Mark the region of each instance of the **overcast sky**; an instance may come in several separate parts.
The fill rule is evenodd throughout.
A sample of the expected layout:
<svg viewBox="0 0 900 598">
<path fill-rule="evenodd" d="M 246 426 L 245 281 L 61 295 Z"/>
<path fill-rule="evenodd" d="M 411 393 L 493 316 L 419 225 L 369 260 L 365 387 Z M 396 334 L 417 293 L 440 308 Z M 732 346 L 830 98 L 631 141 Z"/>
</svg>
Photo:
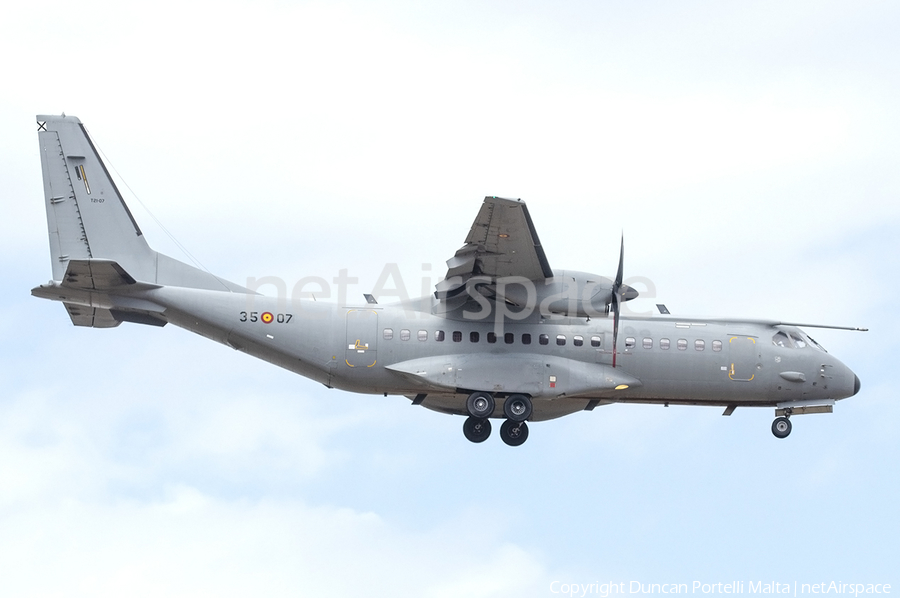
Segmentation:
<svg viewBox="0 0 900 598">
<path fill-rule="evenodd" d="M 886 2 L 169 2 L 50 2 L 5 6 L 0 24 L 0 53 L 4 58 L 0 115 L 3 186 L 0 393 L 0 594 L 15 596 L 549 596 L 561 583 L 826 582 L 900 584 L 898 502 L 896 369 L 900 160 L 900 6 Z M 762 317 L 871 327 L 868 333 L 810 331 L 863 380 L 860 395 L 836 405 L 834 414 L 794 418 L 791 438 L 777 441 L 770 432 L 772 410 L 701 408 L 615 405 L 532 426 L 529 442 L 514 450 L 494 438 L 475 446 L 462 438 L 462 420 L 410 406 L 406 398 L 357 395 L 331 390 L 171 326 L 160 329 L 128 324 L 107 331 L 72 327 L 63 306 L 29 297 L 29 289 L 51 278 L 34 114 L 63 112 L 80 117 L 122 180 L 125 197 L 154 249 L 188 260 L 156 219 L 208 269 L 242 285 L 251 277 L 356 276 L 351 298 L 370 292 L 386 264 L 397 264 L 410 295 L 431 288 L 466 235 L 485 194 L 526 200 L 552 267 L 614 274 L 621 231 L 626 239 L 626 273 L 645 294 L 635 311 L 663 301 L 676 314 Z"/>
</svg>

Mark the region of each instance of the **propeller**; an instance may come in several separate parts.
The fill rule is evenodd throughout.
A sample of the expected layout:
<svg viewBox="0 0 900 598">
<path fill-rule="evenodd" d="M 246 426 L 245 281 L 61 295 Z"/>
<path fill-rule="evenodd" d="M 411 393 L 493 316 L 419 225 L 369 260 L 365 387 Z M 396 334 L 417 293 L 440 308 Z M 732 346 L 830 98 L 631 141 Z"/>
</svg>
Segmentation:
<svg viewBox="0 0 900 598">
<path fill-rule="evenodd" d="M 616 368 L 617 342 L 620 314 L 621 301 L 623 300 L 623 293 L 622 288 L 623 284 L 624 256 L 624 232 L 621 238 L 620 253 L 617 274 L 611 291 L 611 295 L 613 306 L 614 319 L 613 326 L 613 350 L 612 367 Z"/>
<path fill-rule="evenodd" d="M 622 302 L 636 298 L 639 293 L 633 288 L 623 283 L 624 261 L 624 233 L 621 239 L 619 260 L 617 274 L 611 290 L 611 299 L 613 310 L 614 319 L 613 326 L 613 355 L 612 364 L 614 368 L 616 367 L 617 343 L 621 306 Z"/>
</svg>

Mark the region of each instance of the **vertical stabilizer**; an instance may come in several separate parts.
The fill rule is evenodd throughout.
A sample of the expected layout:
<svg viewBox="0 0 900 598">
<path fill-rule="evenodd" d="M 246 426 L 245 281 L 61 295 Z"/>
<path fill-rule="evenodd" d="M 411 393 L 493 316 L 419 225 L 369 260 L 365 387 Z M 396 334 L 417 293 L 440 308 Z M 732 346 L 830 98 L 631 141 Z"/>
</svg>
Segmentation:
<svg viewBox="0 0 900 598">
<path fill-rule="evenodd" d="M 53 279 L 58 281 L 63 279 L 69 259 L 103 259 L 114 260 L 137 279 L 154 281 L 156 272 L 156 255 L 148 245 L 79 119 L 74 116 L 38 116 L 39 138 L 50 243 Z"/>
<path fill-rule="evenodd" d="M 101 269 L 111 262 L 134 282 L 222 291 L 249 293 L 248 289 L 217 277 L 210 273 L 152 250 L 147 242 L 79 119 L 73 116 L 39 116 L 37 118 L 51 253 L 53 281 L 61 282 L 80 269 Z"/>
</svg>

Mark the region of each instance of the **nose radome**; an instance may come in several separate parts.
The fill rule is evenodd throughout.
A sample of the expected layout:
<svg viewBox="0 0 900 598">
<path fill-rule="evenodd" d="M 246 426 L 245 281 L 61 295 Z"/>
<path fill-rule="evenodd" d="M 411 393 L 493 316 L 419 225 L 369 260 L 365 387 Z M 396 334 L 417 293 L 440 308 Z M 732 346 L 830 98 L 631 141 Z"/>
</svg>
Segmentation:
<svg viewBox="0 0 900 598">
<path fill-rule="evenodd" d="M 853 395 L 855 395 L 859 392 L 861 385 L 860 380 L 858 376 L 854 374 L 854 390 Z"/>
</svg>

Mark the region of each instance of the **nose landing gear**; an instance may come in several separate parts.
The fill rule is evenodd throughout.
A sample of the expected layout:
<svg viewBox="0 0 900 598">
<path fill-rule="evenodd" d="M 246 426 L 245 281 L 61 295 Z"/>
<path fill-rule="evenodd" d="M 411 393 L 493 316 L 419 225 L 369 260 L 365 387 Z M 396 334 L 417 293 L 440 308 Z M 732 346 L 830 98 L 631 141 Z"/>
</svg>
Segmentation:
<svg viewBox="0 0 900 598">
<path fill-rule="evenodd" d="M 775 413 L 776 417 L 772 425 L 772 432 L 778 438 L 786 438 L 791 432 L 792 427 L 789 419 L 793 415 L 815 414 L 822 413 L 833 413 L 834 399 L 826 399 L 820 400 L 798 401 L 776 405 Z"/>
<path fill-rule="evenodd" d="M 789 419 L 789 415 L 780 417 L 779 417 L 774 420 L 771 428 L 773 435 L 778 438 L 786 438 L 791 433 L 792 425 Z"/>
</svg>

